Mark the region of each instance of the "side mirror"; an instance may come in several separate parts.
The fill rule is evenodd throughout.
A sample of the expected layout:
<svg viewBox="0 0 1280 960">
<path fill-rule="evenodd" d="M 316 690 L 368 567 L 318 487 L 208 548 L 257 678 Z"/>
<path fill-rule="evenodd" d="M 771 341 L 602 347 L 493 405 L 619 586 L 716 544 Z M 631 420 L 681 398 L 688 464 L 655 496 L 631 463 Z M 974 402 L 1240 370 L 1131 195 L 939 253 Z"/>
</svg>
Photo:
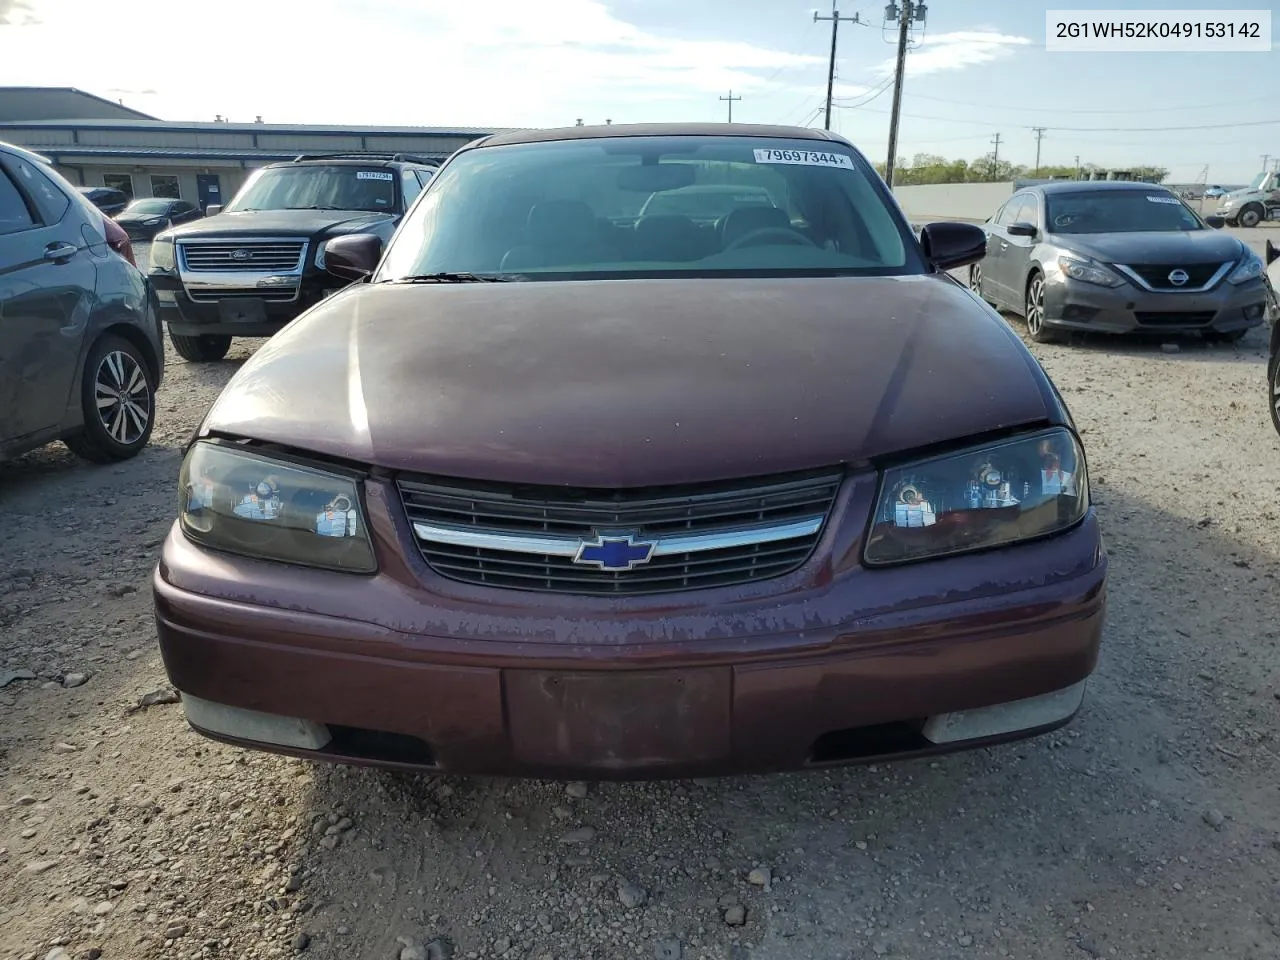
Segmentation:
<svg viewBox="0 0 1280 960">
<path fill-rule="evenodd" d="M 324 253 L 325 268 L 329 273 L 346 280 L 361 280 L 371 275 L 377 266 L 382 254 L 382 239 L 372 234 L 352 234 L 335 238 L 326 242 Z"/>
<path fill-rule="evenodd" d="M 222 208 L 222 204 L 209 204 L 205 209 L 205 216 L 214 216 L 221 212 Z"/>
<path fill-rule="evenodd" d="M 1265 243 L 1265 261 L 1268 266 L 1273 262 L 1280 258 L 1280 249 L 1273 244 L 1269 237 Z"/>
<path fill-rule="evenodd" d="M 1012 236 L 1016 236 L 1032 238 L 1038 235 L 1038 230 L 1033 224 L 1023 221 L 1019 221 L 1010 224 L 1006 229 L 1007 233 Z"/>
<path fill-rule="evenodd" d="M 1225 225 L 1225 220 L 1223 217 L 1216 215 L 1211 215 L 1204 218 L 1206 224 L 1212 228 L 1217 229 L 1222 229 Z"/>
<path fill-rule="evenodd" d="M 924 254 L 931 264 L 941 270 L 948 270 L 978 262 L 987 255 L 987 235 L 980 226 L 970 223 L 943 221 L 928 224 L 921 230 L 920 239 Z"/>
</svg>

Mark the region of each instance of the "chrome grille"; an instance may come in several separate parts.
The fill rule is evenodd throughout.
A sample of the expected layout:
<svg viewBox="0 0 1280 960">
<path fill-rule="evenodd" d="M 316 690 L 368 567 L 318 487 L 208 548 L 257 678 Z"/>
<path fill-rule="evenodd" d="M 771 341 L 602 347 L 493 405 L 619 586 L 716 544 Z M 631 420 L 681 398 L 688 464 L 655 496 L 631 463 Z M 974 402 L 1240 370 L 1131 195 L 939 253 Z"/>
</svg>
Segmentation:
<svg viewBox="0 0 1280 960">
<path fill-rule="evenodd" d="M 1180 292 L 1198 291 L 1217 282 L 1231 266 L 1231 262 L 1216 261 L 1208 263 L 1172 264 L 1115 264 L 1116 267 L 1150 289 L 1159 291 Z M 1175 284 L 1169 279 L 1171 274 L 1179 270 L 1186 274 L 1187 280 L 1181 285 Z"/>
<path fill-rule="evenodd" d="M 204 290 L 200 292 L 188 291 L 190 299 L 197 302 L 214 302 L 227 299 L 256 299 L 268 302 L 288 302 L 297 299 L 299 291 L 296 285 L 286 287 L 220 287 L 210 290 Z"/>
<path fill-rule="evenodd" d="M 839 488 L 842 473 L 828 470 L 752 481 L 631 490 L 567 490 L 563 488 L 468 484 L 426 477 L 402 477 L 397 484 L 420 551 L 431 568 L 445 577 L 475 584 L 545 592 L 597 595 L 635 595 L 733 585 L 779 576 L 798 568 L 811 554 Z M 539 552 L 538 543 L 558 544 L 594 541 L 602 532 L 627 531 L 646 541 L 666 544 L 665 552 L 630 570 L 605 570 L 582 565 L 561 551 Z M 699 541 L 689 552 L 668 552 Z"/>
<path fill-rule="evenodd" d="M 179 240 L 177 244 L 182 269 L 192 272 L 250 271 L 261 273 L 287 273 L 301 270 L 303 258 L 307 244 L 305 240 L 244 238 L 211 240 Z"/>
</svg>

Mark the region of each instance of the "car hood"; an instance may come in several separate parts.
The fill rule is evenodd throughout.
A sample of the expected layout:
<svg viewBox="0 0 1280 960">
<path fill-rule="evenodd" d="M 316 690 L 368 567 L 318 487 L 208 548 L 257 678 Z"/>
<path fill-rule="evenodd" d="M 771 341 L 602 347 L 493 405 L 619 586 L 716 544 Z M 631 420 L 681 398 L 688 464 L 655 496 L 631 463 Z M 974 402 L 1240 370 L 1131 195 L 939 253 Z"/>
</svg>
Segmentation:
<svg viewBox="0 0 1280 960">
<path fill-rule="evenodd" d="M 394 219 L 393 213 L 328 210 L 266 210 L 227 213 L 225 212 L 178 226 L 169 231 L 167 235 L 180 239 L 186 237 L 232 235 L 238 236 L 271 235 L 275 234 L 312 236 L 325 233 L 349 233 L 371 228 Z"/>
<path fill-rule="evenodd" d="M 1218 230 L 1208 229 L 1200 231 L 1137 232 L 1101 234 L 1054 234 L 1050 240 L 1056 247 L 1107 263 L 1134 264 L 1177 264 L 1223 262 L 1239 258 L 1244 248 L 1239 240 Z"/>
<path fill-rule="evenodd" d="M 268 441 L 383 467 L 498 481 L 606 487 L 698 482 L 856 462 L 1002 428 L 1059 419 L 1061 414 L 1040 366 L 996 314 L 947 277 L 536 282 L 453 285 L 356 285 L 324 301 L 272 338 L 237 372 L 207 415 L 202 430 Z"/>
</svg>

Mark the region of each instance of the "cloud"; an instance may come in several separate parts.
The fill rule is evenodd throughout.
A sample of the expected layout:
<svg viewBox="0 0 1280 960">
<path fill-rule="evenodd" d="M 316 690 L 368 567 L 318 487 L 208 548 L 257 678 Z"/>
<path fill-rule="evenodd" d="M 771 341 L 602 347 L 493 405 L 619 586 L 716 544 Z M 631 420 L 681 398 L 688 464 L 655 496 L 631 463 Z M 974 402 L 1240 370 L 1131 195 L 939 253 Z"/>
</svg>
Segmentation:
<svg viewBox="0 0 1280 960">
<path fill-rule="evenodd" d="M 1031 45 L 1033 41 L 1028 38 L 991 31 L 959 31 L 944 34 L 926 35 L 908 57 L 907 69 L 909 74 L 915 76 L 967 68 L 1011 56 L 1018 47 Z"/>
<path fill-rule="evenodd" d="M 223 0 L 215 15 L 193 3 L 162 4 L 157 0 L 112 0 L 112 21 L 130 24 L 130 44 L 137 49 L 170 49 L 173 36 L 210 37 L 183 47 L 180 71 L 146 58 L 125 58 L 112 62 L 112 80 L 124 91 L 156 90 L 146 109 L 168 119 L 212 119 L 215 113 L 246 120 L 260 114 L 270 122 L 454 125 L 535 125 L 572 123 L 576 117 L 619 122 L 720 116 L 719 95 L 730 89 L 760 101 L 780 90 L 772 80 L 784 71 L 820 70 L 826 59 L 728 39 L 692 39 L 663 36 L 616 16 L 603 0 L 487 0 L 479 4 L 452 0 L 344 0 Z M 98 13 L 97 0 L 26 0 L 45 22 L 25 29 L 21 44 L 0 32 L 0 83 L 75 85 L 93 91 L 101 89 L 101 53 L 81 27 Z M 244 23 L 246 27 L 215 43 L 208 33 L 211 15 L 217 24 Z"/>
<path fill-rule="evenodd" d="M 0 25 L 11 25 L 16 26 L 39 22 L 33 15 L 30 0 L 0 0 Z"/>
</svg>

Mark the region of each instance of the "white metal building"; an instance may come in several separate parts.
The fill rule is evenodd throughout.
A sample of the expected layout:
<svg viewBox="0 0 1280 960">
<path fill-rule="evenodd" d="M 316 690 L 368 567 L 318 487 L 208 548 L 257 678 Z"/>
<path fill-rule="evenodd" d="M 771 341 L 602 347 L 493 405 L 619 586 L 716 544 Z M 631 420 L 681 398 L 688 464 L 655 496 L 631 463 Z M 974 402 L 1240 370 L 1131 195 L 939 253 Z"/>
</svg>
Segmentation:
<svg viewBox="0 0 1280 960">
<path fill-rule="evenodd" d="M 72 88 L 0 88 L 0 139 L 47 155 L 67 178 L 78 185 L 114 187 L 133 197 L 159 196 L 186 199 L 202 205 L 227 202 L 254 167 L 304 154 L 360 152 L 404 153 L 443 159 L 461 146 L 496 130 L 417 127 L 363 127 L 211 122 L 174 122 L 159 120 Z M 53 116 L 35 119 L 42 112 Z"/>
</svg>

